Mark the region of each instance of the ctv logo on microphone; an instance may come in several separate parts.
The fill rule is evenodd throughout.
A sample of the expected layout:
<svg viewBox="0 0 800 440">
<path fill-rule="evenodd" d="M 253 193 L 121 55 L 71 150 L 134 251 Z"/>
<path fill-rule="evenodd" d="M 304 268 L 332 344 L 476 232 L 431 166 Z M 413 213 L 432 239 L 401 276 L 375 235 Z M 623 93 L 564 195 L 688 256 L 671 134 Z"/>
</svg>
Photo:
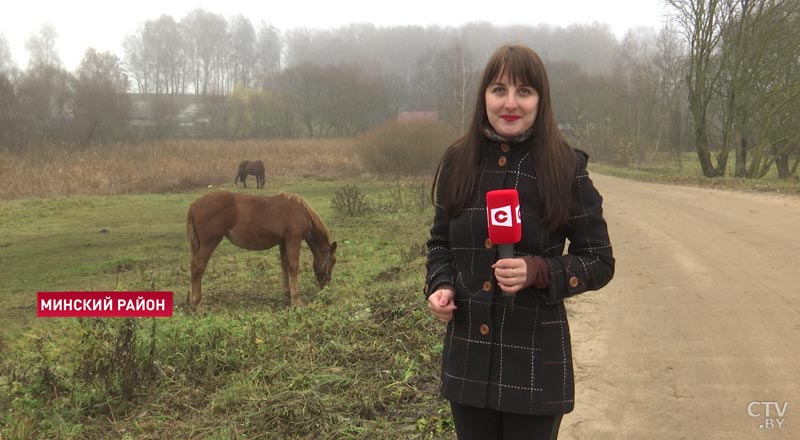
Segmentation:
<svg viewBox="0 0 800 440">
<path fill-rule="evenodd" d="M 511 204 L 497 208 L 490 208 L 490 222 L 493 226 L 508 227 L 513 227 L 514 223 L 511 215 L 512 209 Z M 518 204 L 514 209 L 517 224 L 521 223 L 520 209 Z"/>
</svg>

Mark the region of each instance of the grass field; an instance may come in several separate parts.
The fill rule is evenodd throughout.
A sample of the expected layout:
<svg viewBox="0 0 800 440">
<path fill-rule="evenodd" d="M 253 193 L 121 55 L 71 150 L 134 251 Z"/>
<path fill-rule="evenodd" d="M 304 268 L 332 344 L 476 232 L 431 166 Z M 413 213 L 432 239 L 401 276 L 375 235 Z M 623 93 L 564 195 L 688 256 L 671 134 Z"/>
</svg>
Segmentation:
<svg viewBox="0 0 800 440">
<path fill-rule="evenodd" d="M 423 187 L 415 181 L 356 179 L 343 180 L 269 180 L 263 193 L 289 191 L 303 195 L 321 214 L 339 245 L 333 282 L 320 293 L 314 285 L 308 248 L 303 245 L 299 283 L 307 307 L 290 308 L 282 290 L 277 250 L 249 253 L 223 241 L 213 256 L 205 278 L 201 313 L 188 315 L 184 303 L 188 285 L 188 248 L 183 227 L 187 205 L 209 189 L 168 195 L 87 196 L 2 201 L 3 240 L 0 257 L 0 286 L 2 367 L 0 371 L 0 424 L 4 438 L 343 438 L 447 438 L 449 426 L 436 392 L 440 329 L 427 314 L 420 291 L 424 276 L 424 259 L 421 251 L 430 217 L 430 209 L 416 203 Z M 175 292 L 175 316 L 169 319 L 115 320 L 35 319 L 35 292 L 47 290 L 107 290 L 167 290 Z M 331 196 L 346 183 L 362 190 L 372 211 L 357 217 L 338 216 L 332 211 Z M 128 371 L 114 359 L 127 348 L 134 352 L 124 359 L 138 371 Z M 133 339 L 124 339 L 125 331 L 133 331 Z"/>
<path fill-rule="evenodd" d="M 424 276 L 424 246 L 431 217 L 431 206 L 425 202 L 430 178 L 376 178 L 329 165 L 351 163 L 353 158 L 337 148 L 318 152 L 311 166 L 295 168 L 296 175 L 269 172 L 265 190 L 232 188 L 232 172 L 220 172 L 220 178 L 182 191 L 163 183 L 174 178 L 145 162 L 129 172 L 138 190 L 96 186 L 91 173 L 73 173 L 72 189 L 65 195 L 55 186 L 27 189 L 12 173 L 0 209 L 0 437 L 4 439 L 70 438 L 113 439 L 200 439 L 453 438 L 449 413 L 437 393 L 442 327 L 429 316 L 421 292 Z M 302 247 L 299 288 L 307 306 L 291 308 L 281 286 L 278 249 L 251 253 L 224 241 L 214 253 L 204 279 L 204 294 L 199 313 L 189 314 L 185 306 L 189 257 L 184 225 L 187 205 L 202 194 L 219 189 L 269 194 L 285 191 L 301 194 L 321 215 L 339 245 L 332 283 L 321 291 L 315 286 L 307 245 Z M 35 319 L 35 292 L 54 290 L 167 290 L 175 293 L 175 315 L 164 319 Z M 359 190 L 370 210 L 358 215 L 337 213 L 332 202 L 334 194 L 346 186 Z M 207 151 L 193 159 L 201 174 L 213 176 L 214 163 L 223 153 Z M 283 165 L 313 152 L 319 146 L 296 146 Z M 124 161 L 123 150 L 108 156 L 106 165 Z M 84 152 L 78 152 L 63 160 L 75 164 Z M 15 157 L 18 166 L 31 158 Z M 187 154 L 168 150 L 160 155 Z M 204 145 L 180 147 L 204 150 Z"/>
</svg>

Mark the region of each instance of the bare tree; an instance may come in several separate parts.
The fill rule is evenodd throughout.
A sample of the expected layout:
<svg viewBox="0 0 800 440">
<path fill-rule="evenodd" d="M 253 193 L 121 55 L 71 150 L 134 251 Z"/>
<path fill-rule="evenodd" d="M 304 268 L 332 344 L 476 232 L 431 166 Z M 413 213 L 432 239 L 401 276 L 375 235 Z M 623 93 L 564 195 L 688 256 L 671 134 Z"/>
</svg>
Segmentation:
<svg viewBox="0 0 800 440">
<path fill-rule="evenodd" d="M 29 53 L 29 67 L 40 65 L 53 66 L 61 66 L 61 60 L 55 46 L 57 35 L 54 25 L 45 22 L 41 27 L 37 34 L 31 35 L 26 42 L 25 46 Z"/>
<path fill-rule="evenodd" d="M 683 48 L 676 32 L 670 23 L 660 30 L 656 39 L 656 46 L 652 61 L 658 80 L 658 115 L 659 125 L 658 140 L 665 139 L 665 143 L 672 145 L 678 161 L 679 166 L 682 165 L 682 155 L 686 125 L 686 91 L 683 81 L 685 75 L 684 64 L 682 60 Z"/>
<path fill-rule="evenodd" d="M 153 54 L 152 59 L 154 63 L 152 70 L 155 87 L 154 93 L 177 94 L 184 92 L 184 56 L 180 30 L 177 22 L 170 15 L 162 15 L 158 20 L 145 22 L 144 42 L 149 52 Z"/>
<path fill-rule="evenodd" d="M 29 68 L 19 82 L 17 97 L 20 109 L 18 121 L 21 133 L 20 143 L 25 144 L 55 142 L 62 138 L 68 122 L 71 117 L 74 103 L 75 80 L 73 76 L 63 68 L 44 64 L 38 64 L 34 67 Z"/>
<path fill-rule="evenodd" d="M 687 82 L 690 114 L 693 123 L 696 148 L 704 174 L 710 177 L 724 175 L 731 144 L 736 144 L 735 175 L 741 177 L 760 177 L 766 174 L 773 163 L 794 146 L 797 137 L 782 128 L 792 126 L 790 114 L 797 112 L 798 92 L 789 79 L 800 58 L 800 39 L 796 31 L 800 14 L 800 3 L 794 0 L 669 0 L 678 11 L 684 33 L 690 46 L 689 52 Z M 720 148 L 716 167 L 711 163 L 709 152 L 710 135 L 712 128 L 719 137 Z"/>
<path fill-rule="evenodd" d="M 654 152 L 658 148 L 657 131 L 657 113 L 659 79 L 652 61 L 656 48 L 656 36 L 648 30 L 629 30 L 624 37 L 619 52 L 614 78 L 620 82 L 621 88 L 625 92 L 627 105 L 624 118 L 618 122 L 626 135 L 620 142 L 631 147 L 625 149 L 622 162 L 628 163 L 644 159 L 647 147 L 652 146 Z"/>
<path fill-rule="evenodd" d="M 319 119 L 323 128 L 321 132 L 325 136 L 338 135 L 349 136 L 366 130 L 371 126 L 386 119 L 388 115 L 388 93 L 379 67 L 356 64 L 335 66 L 326 66 L 322 68 L 323 88 L 322 86 L 320 113 Z"/>
<path fill-rule="evenodd" d="M 4 72 L 0 71 L 0 147 L 6 147 L 14 149 L 18 146 L 15 138 L 13 135 L 17 120 L 19 116 L 19 105 L 13 85 Z"/>
<path fill-rule="evenodd" d="M 450 47 L 442 51 L 441 57 L 444 62 L 444 77 L 445 81 L 444 94 L 440 99 L 439 107 L 443 109 L 446 121 L 460 132 L 464 132 L 471 112 L 475 94 L 474 86 L 477 82 L 477 74 L 472 55 L 462 37 L 452 43 Z"/>
<path fill-rule="evenodd" d="M 186 81 L 186 61 L 179 26 L 171 16 L 163 15 L 159 19 L 146 21 L 135 33 L 127 36 L 123 43 L 125 54 L 125 67 L 132 77 L 140 93 L 171 94 L 185 93 Z"/>
<path fill-rule="evenodd" d="M 259 87 L 266 88 L 267 79 L 281 69 L 281 38 L 278 29 L 263 22 L 260 25 L 257 35 L 256 47 L 254 55 L 255 66 L 254 79 Z"/>
<path fill-rule="evenodd" d="M 150 49 L 145 43 L 145 26 L 141 25 L 135 33 L 127 35 L 123 41 L 124 59 L 124 66 L 132 78 L 136 85 L 136 90 L 142 94 L 150 92 L 149 84 L 150 68 L 153 63 L 154 54 L 152 54 Z"/>
<path fill-rule="evenodd" d="M 118 58 L 109 52 L 98 52 L 90 47 L 86 52 L 77 72 L 77 84 L 75 100 L 73 123 L 76 129 L 80 140 L 85 143 L 97 140 L 101 142 L 121 138 L 126 128 L 130 105 L 130 101 L 125 93 L 128 87 L 128 80 L 121 67 Z"/>
<path fill-rule="evenodd" d="M 736 177 L 762 177 L 785 150 L 793 145 L 797 136 L 779 129 L 789 120 L 785 117 L 799 110 L 798 99 L 800 87 L 786 81 L 800 59 L 800 38 L 796 31 L 797 22 L 800 15 L 800 3 L 790 0 L 739 0 L 728 2 L 732 12 L 731 22 L 724 30 L 725 44 L 722 49 L 727 52 L 721 94 L 724 104 L 723 142 L 733 142 L 736 136 Z"/>
<path fill-rule="evenodd" d="M 709 109 L 719 82 L 721 73 L 720 65 L 724 64 L 724 59 L 720 59 L 720 45 L 723 28 L 728 21 L 725 8 L 720 0 L 666 0 L 676 9 L 676 17 L 689 47 L 686 81 L 688 91 L 689 111 L 693 126 L 695 149 L 704 175 L 708 177 L 723 176 L 726 170 L 729 147 L 725 143 L 721 146 L 716 165 L 712 163 L 709 145 Z"/>
<path fill-rule="evenodd" d="M 439 97 L 447 92 L 441 92 L 442 88 L 447 87 L 444 60 L 440 57 L 441 52 L 439 50 L 429 47 L 414 60 L 414 69 L 411 81 L 413 85 L 410 89 L 411 92 L 408 98 L 408 105 L 410 110 L 441 110 L 438 105 Z"/>
<path fill-rule="evenodd" d="M 222 75 L 220 71 L 224 45 L 227 38 L 226 28 L 227 24 L 222 16 L 200 9 L 195 9 L 180 21 L 188 59 L 193 71 L 192 79 L 194 83 L 195 94 L 219 94 L 223 93 L 221 81 Z"/>
<path fill-rule="evenodd" d="M 240 15 L 234 17 L 230 25 L 231 49 L 230 53 L 232 69 L 231 76 L 231 81 L 246 88 L 251 87 L 253 80 L 253 76 L 255 72 L 257 39 L 255 30 L 250 20 Z"/>
<path fill-rule="evenodd" d="M 295 103 L 294 107 L 301 122 L 306 127 L 308 137 L 318 137 L 321 131 L 320 110 L 322 106 L 323 85 L 324 81 L 322 69 L 319 65 L 306 63 L 283 70 L 278 80 L 278 87 L 286 89 Z"/>
<path fill-rule="evenodd" d="M 0 33 L 0 72 L 5 72 L 10 70 L 14 68 L 15 64 L 11 54 L 9 46 L 4 34 Z"/>
</svg>

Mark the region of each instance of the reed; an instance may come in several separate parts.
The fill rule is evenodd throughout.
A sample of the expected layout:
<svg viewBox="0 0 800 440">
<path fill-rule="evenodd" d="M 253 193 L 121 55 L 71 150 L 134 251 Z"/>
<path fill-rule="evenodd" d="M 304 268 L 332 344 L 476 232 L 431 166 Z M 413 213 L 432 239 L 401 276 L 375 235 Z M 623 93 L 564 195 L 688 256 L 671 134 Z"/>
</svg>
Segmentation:
<svg viewBox="0 0 800 440">
<path fill-rule="evenodd" d="M 49 146 L 32 149 L 18 154 L 0 152 L 0 199 L 79 194 L 99 194 L 106 195 L 186 191 L 200 186 L 232 184 L 240 161 L 247 159 L 262 159 L 266 167 L 267 181 L 273 176 L 286 176 L 334 178 L 358 176 L 362 169 L 355 153 L 352 139 L 336 138 L 329 139 L 252 140 L 242 141 L 198 140 L 166 140 L 135 144 L 118 144 L 78 148 L 62 146 Z"/>
</svg>

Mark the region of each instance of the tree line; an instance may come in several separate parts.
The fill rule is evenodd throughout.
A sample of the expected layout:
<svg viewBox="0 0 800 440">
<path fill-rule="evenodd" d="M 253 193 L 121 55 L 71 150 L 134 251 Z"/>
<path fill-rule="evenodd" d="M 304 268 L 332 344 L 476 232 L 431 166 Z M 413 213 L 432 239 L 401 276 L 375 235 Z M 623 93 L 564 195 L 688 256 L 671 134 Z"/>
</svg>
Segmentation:
<svg viewBox="0 0 800 440">
<path fill-rule="evenodd" d="M 672 15 L 662 28 L 631 30 L 619 42 L 604 24 L 568 26 L 496 26 L 482 22 L 457 27 L 415 26 L 377 27 L 371 24 L 354 24 L 332 29 L 296 29 L 284 32 L 263 22 L 255 26 L 244 16 L 226 18 L 198 8 L 178 20 L 167 15 L 145 22 L 123 40 L 123 55 L 88 49 L 79 67 L 73 73 L 64 69 L 54 48 L 57 32 L 46 24 L 26 42 L 31 62 L 24 71 L 14 66 L 4 38 L 0 36 L 0 146 L 16 151 L 45 142 L 96 143 L 129 141 L 143 137 L 176 135 L 176 110 L 170 97 L 192 95 L 208 109 L 209 123 L 203 135 L 214 138 L 241 138 L 350 136 L 365 132 L 404 111 L 432 111 L 453 128 L 463 131 L 475 99 L 479 70 L 494 48 L 507 41 L 528 44 L 541 54 L 548 67 L 557 115 L 569 140 L 601 160 L 625 164 L 643 161 L 663 152 L 679 154 L 694 149 L 706 176 L 724 175 L 731 152 L 735 158 L 735 176 L 762 177 L 775 164 L 781 176 L 797 175 L 800 102 L 800 2 L 789 0 L 668 0 Z M 146 96 L 153 102 L 159 129 L 144 133 L 129 126 L 131 97 Z"/>
</svg>

